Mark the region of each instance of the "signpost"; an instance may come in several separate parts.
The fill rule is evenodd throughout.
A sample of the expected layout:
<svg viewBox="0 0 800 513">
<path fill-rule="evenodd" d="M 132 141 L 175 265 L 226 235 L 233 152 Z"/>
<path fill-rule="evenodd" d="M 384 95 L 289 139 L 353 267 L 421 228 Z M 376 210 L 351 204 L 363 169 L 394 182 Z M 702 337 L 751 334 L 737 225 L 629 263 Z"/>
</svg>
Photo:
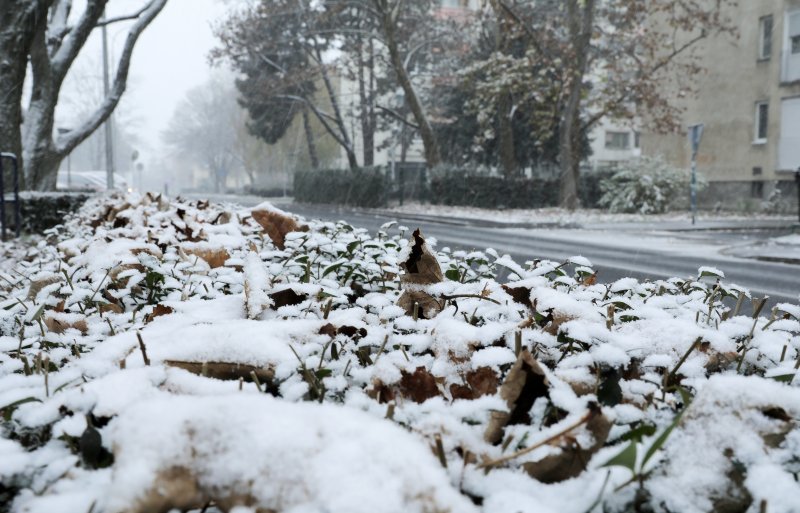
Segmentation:
<svg viewBox="0 0 800 513">
<path fill-rule="evenodd" d="M 699 148 L 702 138 L 704 130 L 704 124 L 689 125 L 689 132 L 688 130 L 689 140 L 692 148 L 691 167 L 692 173 L 690 190 L 692 219 L 692 225 L 696 225 L 697 201 L 697 165 L 696 161 Z"/>
<path fill-rule="evenodd" d="M 798 200 L 798 222 L 800 222 L 800 167 L 795 173 L 795 180 L 797 188 Z"/>
</svg>

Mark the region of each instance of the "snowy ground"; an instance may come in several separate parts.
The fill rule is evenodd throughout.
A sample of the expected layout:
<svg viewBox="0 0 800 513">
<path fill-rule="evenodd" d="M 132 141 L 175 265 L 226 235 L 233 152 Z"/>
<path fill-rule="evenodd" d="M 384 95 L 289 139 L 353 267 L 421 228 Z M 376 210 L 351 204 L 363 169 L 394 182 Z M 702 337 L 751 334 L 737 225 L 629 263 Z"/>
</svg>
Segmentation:
<svg viewBox="0 0 800 513">
<path fill-rule="evenodd" d="M 551 223 L 567 225 L 583 225 L 637 223 L 650 223 L 657 224 L 682 222 L 691 225 L 691 212 L 673 212 L 652 215 L 610 213 L 604 210 L 592 209 L 579 209 L 572 212 L 559 208 L 517 209 L 493 210 L 471 207 L 422 204 L 412 202 L 401 206 L 390 207 L 389 211 L 408 214 L 423 213 L 429 215 L 492 221 L 504 223 Z M 742 214 L 731 212 L 716 212 L 700 211 L 697 215 L 697 221 L 712 223 L 718 221 L 784 221 L 789 222 L 796 220 L 796 216 L 782 216 L 757 213 Z"/>
<path fill-rule="evenodd" d="M 0 508 L 16 512 L 166 512 L 170 509 L 310 513 L 438 512 L 733 511 L 798 512 L 800 460 L 800 306 L 785 303 L 763 312 L 745 290 L 725 284 L 723 269 L 700 268 L 695 279 L 598 283 L 590 262 L 577 256 L 564 262 L 538 261 L 526 267 L 493 252 L 440 252 L 423 237 L 389 225 L 372 234 L 345 224 L 296 220 L 266 204 L 250 209 L 134 196 L 91 201 L 80 213 L 39 241 L 2 245 L 0 258 Z M 495 281 L 499 268 L 511 274 L 508 284 Z M 739 298 L 734 309 L 722 304 L 725 296 Z"/>
</svg>

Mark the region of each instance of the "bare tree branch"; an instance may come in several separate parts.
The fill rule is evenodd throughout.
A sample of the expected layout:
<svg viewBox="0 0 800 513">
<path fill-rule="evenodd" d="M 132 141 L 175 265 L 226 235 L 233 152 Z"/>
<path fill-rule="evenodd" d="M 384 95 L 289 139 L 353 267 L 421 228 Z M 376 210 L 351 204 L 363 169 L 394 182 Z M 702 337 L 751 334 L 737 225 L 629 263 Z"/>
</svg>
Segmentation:
<svg viewBox="0 0 800 513">
<path fill-rule="evenodd" d="M 105 26 L 119 22 L 133 20 L 138 18 L 148 9 L 149 5 L 145 5 L 140 9 L 137 12 L 126 15 L 116 17 L 112 18 L 102 19 L 98 21 L 95 25 L 95 27 L 100 27 Z"/>
<path fill-rule="evenodd" d="M 112 86 L 102 105 L 81 125 L 58 138 L 55 149 L 58 154 L 65 155 L 73 149 L 95 131 L 112 113 L 119 101 L 126 88 L 129 69 L 134 47 L 140 35 L 164 7 L 168 0 L 152 0 L 136 22 L 129 30 L 117 67 L 116 75 Z"/>
<path fill-rule="evenodd" d="M 415 130 L 419 129 L 418 125 L 411 122 L 404 117 L 393 109 L 376 104 L 376 108 L 382 111 L 409 127 Z"/>
</svg>

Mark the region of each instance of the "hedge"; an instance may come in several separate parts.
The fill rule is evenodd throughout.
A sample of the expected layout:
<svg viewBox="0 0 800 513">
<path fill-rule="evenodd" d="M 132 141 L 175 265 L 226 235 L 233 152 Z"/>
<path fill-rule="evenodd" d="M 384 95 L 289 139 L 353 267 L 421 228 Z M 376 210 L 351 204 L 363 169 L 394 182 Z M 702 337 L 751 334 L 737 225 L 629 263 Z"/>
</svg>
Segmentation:
<svg viewBox="0 0 800 513">
<path fill-rule="evenodd" d="M 69 214 L 77 211 L 92 194 L 86 193 L 45 193 L 21 192 L 20 197 L 21 231 L 30 234 L 41 234 L 46 230 L 63 223 L 65 218 Z M 12 201 L 6 201 L 6 220 L 8 229 L 13 231 L 14 219 L 14 205 Z M 8 200 L 11 195 L 7 195 Z"/>
<path fill-rule="evenodd" d="M 532 208 L 553 207 L 558 205 L 559 185 L 558 179 L 530 178 L 507 179 L 503 177 L 457 172 L 447 172 L 430 179 L 430 203 L 454 206 L 470 206 L 482 208 Z M 581 176 L 579 191 L 582 206 L 586 208 L 596 208 L 601 194 L 598 183 L 610 174 L 606 172 L 588 172 Z"/>
<path fill-rule="evenodd" d="M 452 169 L 447 171 L 437 170 L 425 185 L 426 191 L 416 191 L 411 199 L 426 198 L 429 203 L 453 206 L 470 206 L 482 208 L 531 208 L 552 207 L 558 205 L 559 184 L 556 178 L 519 178 L 513 179 L 477 173 L 471 170 Z M 353 170 L 296 171 L 294 182 L 294 197 L 297 202 L 337 204 L 373 208 L 387 206 L 390 199 L 399 198 L 400 184 L 382 169 L 366 168 Z M 586 208 L 597 208 L 597 203 L 601 195 L 599 183 L 609 172 L 583 172 L 579 189 L 581 204 Z"/>
<path fill-rule="evenodd" d="M 296 172 L 294 178 L 294 198 L 296 202 L 337 204 L 370 208 L 385 207 L 388 203 L 388 198 L 392 184 L 383 170 L 374 168 L 361 168 L 361 169 L 302 171 Z"/>
</svg>

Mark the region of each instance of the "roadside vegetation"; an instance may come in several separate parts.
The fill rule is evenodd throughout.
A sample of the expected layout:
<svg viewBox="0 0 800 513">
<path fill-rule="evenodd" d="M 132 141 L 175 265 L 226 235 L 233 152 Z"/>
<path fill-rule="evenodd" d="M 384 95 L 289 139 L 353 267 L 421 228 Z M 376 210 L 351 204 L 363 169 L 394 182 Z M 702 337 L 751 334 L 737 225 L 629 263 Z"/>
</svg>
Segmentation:
<svg viewBox="0 0 800 513">
<path fill-rule="evenodd" d="M 800 440 L 800 305 L 782 304 L 765 311 L 765 300 L 725 281 L 723 271 L 705 266 L 696 275 L 646 283 L 629 278 L 606 284 L 588 259 L 514 261 L 491 250 L 467 252 L 439 248 L 417 230 L 390 224 L 373 234 L 346 224 L 298 219 L 265 204 L 246 210 L 226 205 L 134 195 L 92 199 L 79 212 L 41 238 L 1 246 L 0 261 L 0 511 L 60 512 L 273 511 L 384 512 L 791 511 L 799 504 Z"/>
</svg>

